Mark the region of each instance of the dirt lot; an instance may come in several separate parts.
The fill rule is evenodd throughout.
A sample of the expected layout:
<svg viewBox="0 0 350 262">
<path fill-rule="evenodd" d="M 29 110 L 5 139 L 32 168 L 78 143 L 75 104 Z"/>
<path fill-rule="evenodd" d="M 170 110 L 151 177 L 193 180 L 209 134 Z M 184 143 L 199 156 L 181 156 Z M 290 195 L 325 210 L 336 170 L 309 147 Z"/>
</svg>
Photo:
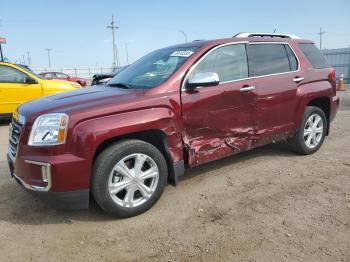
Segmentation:
<svg viewBox="0 0 350 262">
<path fill-rule="evenodd" d="M 320 151 L 310 156 L 299 156 L 292 153 L 283 145 L 272 145 L 206 165 L 188 172 L 176 188 L 168 186 L 159 202 L 147 213 L 131 219 L 115 220 L 105 215 L 95 204 L 87 211 L 71 212 L 55 211 L 20 188 L 10 177 L 5 158 L 8 128 L 7 124 L 0 125 L 0 261 L 148 261 L 186 261 L 190 260 L 221 261 L 350 261 L 350 92 L 340 94 L 342 100 L 340 109 L 329 136 Z"/>
</svg>

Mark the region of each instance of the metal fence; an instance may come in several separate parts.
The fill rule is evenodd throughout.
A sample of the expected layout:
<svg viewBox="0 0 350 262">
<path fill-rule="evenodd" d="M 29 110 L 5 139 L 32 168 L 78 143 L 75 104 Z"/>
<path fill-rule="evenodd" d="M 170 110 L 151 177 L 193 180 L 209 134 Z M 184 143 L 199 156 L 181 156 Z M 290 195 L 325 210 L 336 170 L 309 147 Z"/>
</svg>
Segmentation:
<svg viewBox="0 0 350 262">
<path fill-rule="evenodd" d="M 74 67 L 70 68 L 33 68 L 32 70 L 37 73 L 48 72 L 59 72 L 67 74 L 71 76 L 74 76 L 83 78 L 87 79 L 91 79 L 94 74 L 109 73 L 111 73 L 114 69 L 115 68 L 107 67 L 99 67 L 89 68 L 91 67 L 85 68 Z"/>
<path fill-rule="evenodd" d="M 338 49 L 327 49 L 322 51 L 322 52 L 327 60 L 334 68 L 336 72 L 337 80 L 339 80 L 341 74 L 345 75 L 344 76 L 344 82 L 346 83 L 350 83 L 350 48 L 342 48 Z"/>
</svg>

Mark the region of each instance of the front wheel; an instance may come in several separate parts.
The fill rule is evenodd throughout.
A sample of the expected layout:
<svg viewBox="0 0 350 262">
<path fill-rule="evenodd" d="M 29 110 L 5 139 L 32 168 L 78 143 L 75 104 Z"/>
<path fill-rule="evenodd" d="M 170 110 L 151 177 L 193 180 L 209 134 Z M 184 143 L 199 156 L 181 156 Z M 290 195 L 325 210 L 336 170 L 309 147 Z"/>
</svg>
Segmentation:
<svg viewBox="0 0 350 262">
<path fill-rule="evenodd" d="M 95 199 L 102 209 L 113 216 L 122 218 L 134 216 L 144 212 L 153 206 L 160 197 L 164 189 L 167 178 L 167 169 L 166 162 L 161 152 L 155 146 L 139 140 L 128 140 L 117 143 L 104 150 L 97 158 L 93 167 L 92 188 L 92 192 Z"/>
<path fill-rule="evenodd" d="M 324 141 L 326 135 L 327 127 L 327 119 L 323 111 L 319 107 L 307 106 L 304 112 L 303 119 L 300 127 L 298 131 L 295 135 L 289 142 L 290 146 L 291 146 L 292 150 L 298 153 L 306 155 L 311 154 L 315 152 L 320 148 Z"/>
</svg>

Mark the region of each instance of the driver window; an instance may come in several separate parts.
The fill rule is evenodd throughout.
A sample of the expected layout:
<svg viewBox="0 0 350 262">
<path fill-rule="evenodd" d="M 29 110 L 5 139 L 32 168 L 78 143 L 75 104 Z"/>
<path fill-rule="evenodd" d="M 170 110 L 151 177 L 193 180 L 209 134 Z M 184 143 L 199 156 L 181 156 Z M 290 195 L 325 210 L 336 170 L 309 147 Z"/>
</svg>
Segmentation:
<svg viewBox="0 0 350 262">
<path fill-rule="evenodd" d="M 219 75 L 220 82 L 226 82 L 246 78 L 248 77 L 248 69 L 246 49 L 244 44 L 234 44 L 232 45 L 224 46 L 217 49 L 212 52 L 208 55 L 199 63 L 195 69 L 192 74 L 201 73 L 211 72 L 216 73 Z"/>
<path fill-rule="evenodd" d="M 21 83 L 21 84 L 25 83 L 27 75 L 13 68 L 6 66 L 0 65 L 0 83 Z"/>
</svg>

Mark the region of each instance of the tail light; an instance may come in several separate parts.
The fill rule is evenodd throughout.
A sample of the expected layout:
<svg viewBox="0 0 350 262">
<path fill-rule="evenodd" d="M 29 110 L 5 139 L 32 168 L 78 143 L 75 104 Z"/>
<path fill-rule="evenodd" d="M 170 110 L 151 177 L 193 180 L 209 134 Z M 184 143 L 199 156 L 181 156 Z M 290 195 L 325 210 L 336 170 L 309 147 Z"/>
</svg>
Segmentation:
<svg viewBox="0 0 350 262">
<path fill-rule="evenodd" d="M 329 80 L 332 86 L 334 95 L 336 95 L 336 74 L 334 68 L 332 68 L 330 73 L 329 76 Z"/>
</svg>

